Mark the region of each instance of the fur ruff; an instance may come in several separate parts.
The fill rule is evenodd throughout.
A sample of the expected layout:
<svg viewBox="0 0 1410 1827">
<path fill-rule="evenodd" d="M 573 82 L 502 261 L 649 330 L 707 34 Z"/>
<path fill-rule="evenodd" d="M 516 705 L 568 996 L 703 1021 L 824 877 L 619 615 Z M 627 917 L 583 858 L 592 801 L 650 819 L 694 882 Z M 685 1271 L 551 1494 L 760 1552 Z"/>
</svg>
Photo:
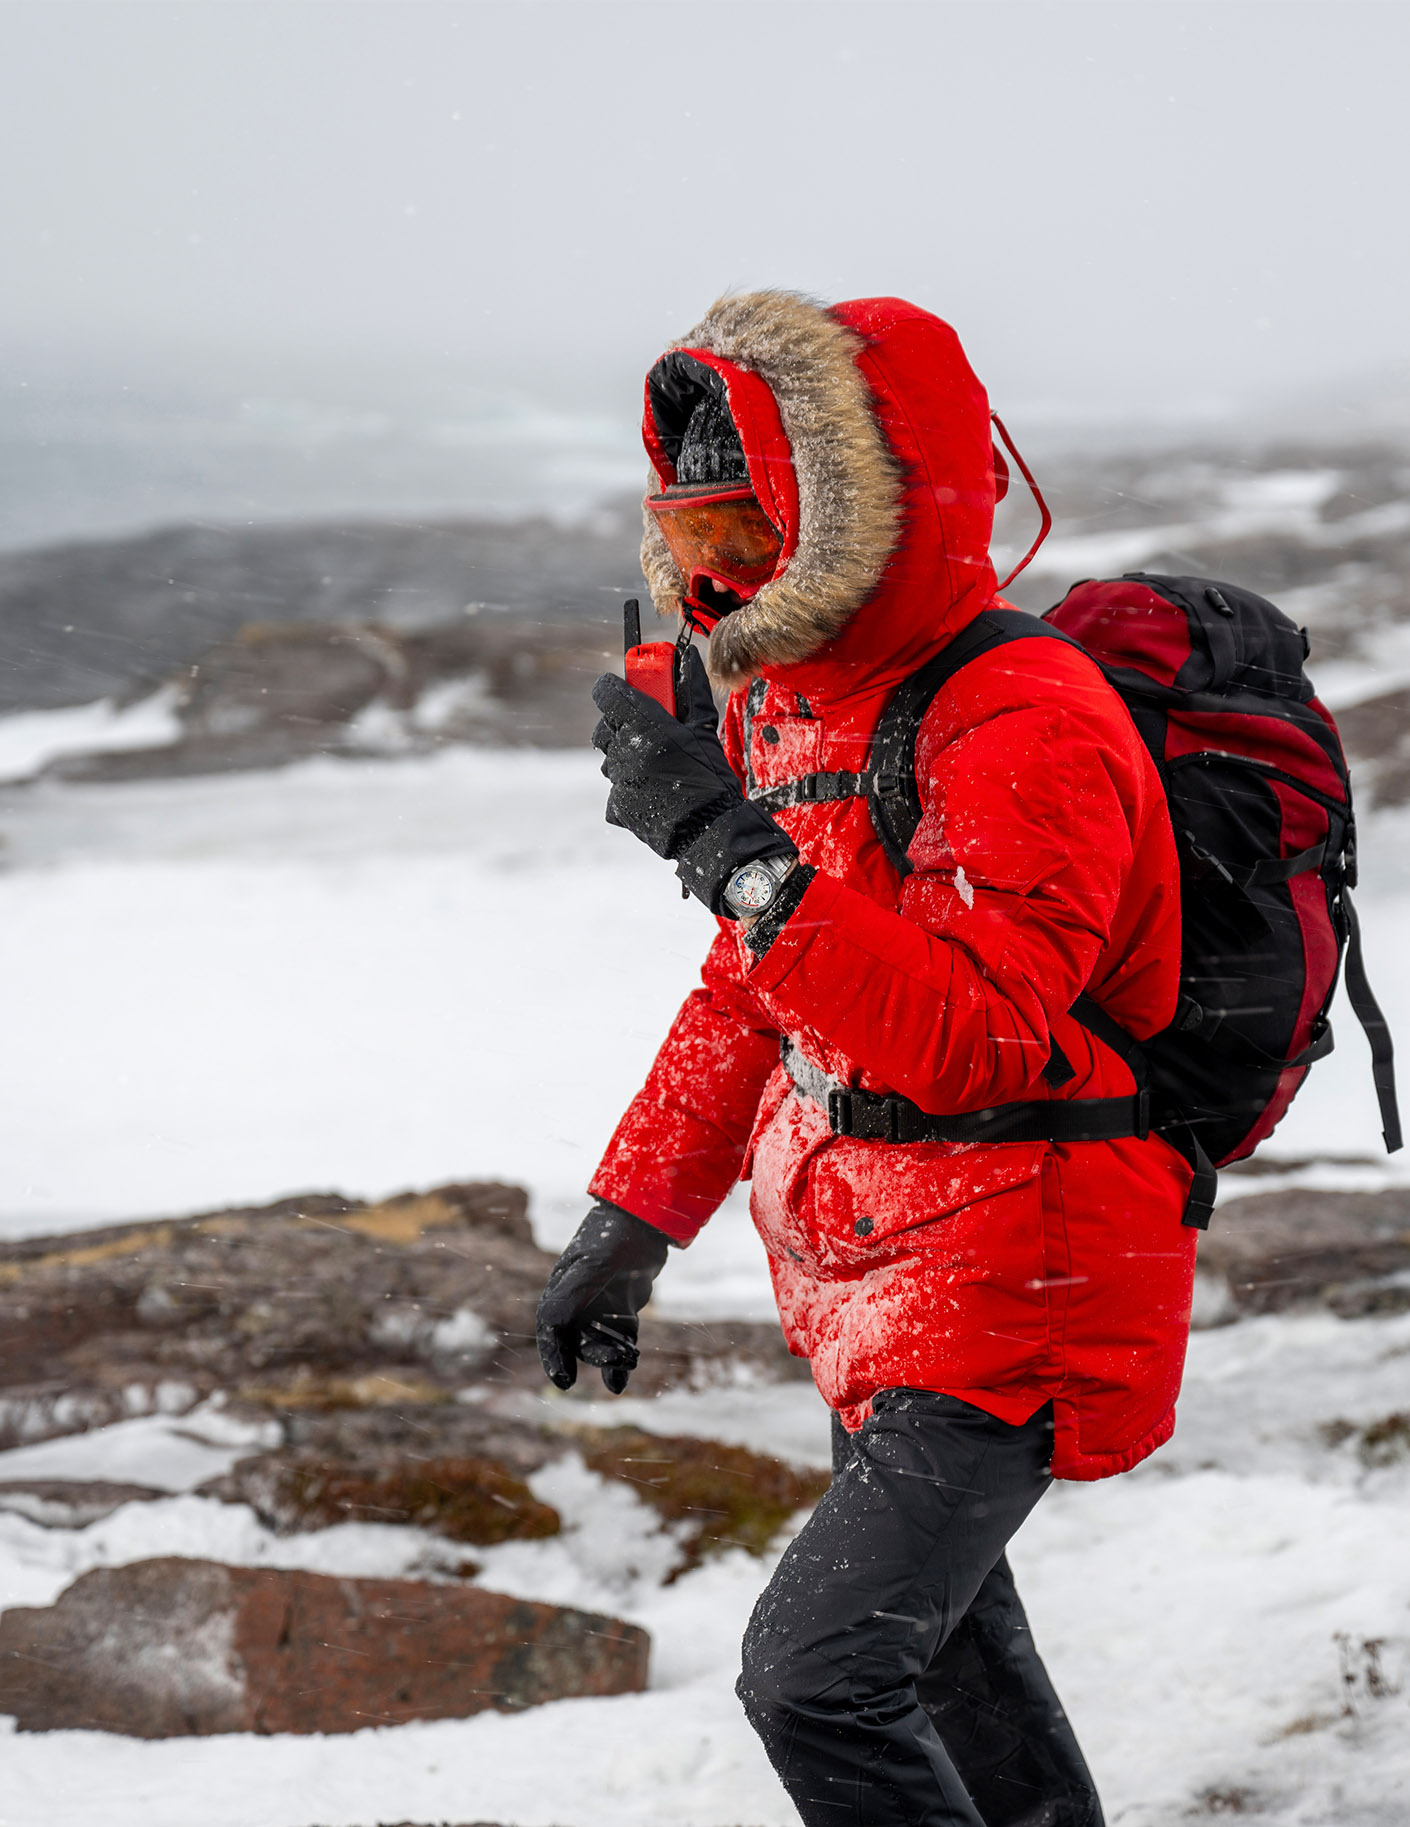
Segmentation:
<svg viewBox="0 0 1410 1827">
<path fill-rule="evenodd" d="M 899 539 L 902 476 L 876 421 L 866 382 L 855 361 L 864 341 L 818 303 L 795 293 L 772 290 L 721 298 L 673 347 L 698 348 L 758 373 L 774 394 L 791 448 L 799 496 L 799 534 L 796 550 L 781 575 L 762 588 L 750 602 L 722 619 L 709 637 L 708 667 L 715 682 L 734 690 L 768 667 L 804 661 L 838 633 L 877 585 Z M 679 613 L 685 585 L 650 512 L 645 512 L 641 562 L 653 600 L 661 614 Z"/>
</svg>

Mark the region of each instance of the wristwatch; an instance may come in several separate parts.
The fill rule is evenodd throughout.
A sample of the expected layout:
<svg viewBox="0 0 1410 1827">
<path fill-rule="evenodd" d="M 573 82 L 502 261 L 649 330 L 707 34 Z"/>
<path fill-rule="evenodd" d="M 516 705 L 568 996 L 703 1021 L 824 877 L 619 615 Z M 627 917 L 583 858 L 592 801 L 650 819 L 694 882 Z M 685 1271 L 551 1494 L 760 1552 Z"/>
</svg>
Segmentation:
<svg viewBox="0 0 1410 1827">
<path fill-rule="evenodd" d="M 748 862 L 734 872 L 723 890 L 722 900 L 736 917 L 758 916 L 768 910 L 777 897 L 782 882 L 792 869 L 797 859 L 791 855 L 765 858 Z"/>
</svg>

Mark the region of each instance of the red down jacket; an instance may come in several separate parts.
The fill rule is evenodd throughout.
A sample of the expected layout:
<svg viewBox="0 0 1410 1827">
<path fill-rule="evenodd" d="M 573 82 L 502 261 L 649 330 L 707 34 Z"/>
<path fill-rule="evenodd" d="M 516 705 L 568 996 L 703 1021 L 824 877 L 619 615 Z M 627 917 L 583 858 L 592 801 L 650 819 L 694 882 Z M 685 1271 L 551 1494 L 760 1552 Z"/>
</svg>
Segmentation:
<svg viewBox="0 0 1410 1827">
<path fill-rule="evenodd" d="M 1127 1066 L 1066 1012 L 1084 988 L 1137 1038 L 1164 1027 L 1176 1006 L 1179 941 L 1178 867 L 1161 785 L 1123 706 L 1085 655 L 1054 641 L 1000 648 L 972 663 L 937 695 L 921 729 L 916 764 L 924 810 L 904 882 L 880 849 L 863 799 L 801 805 L 776 814 L 817 874 L 777 937 L 757 957 L 735 923 L 722 921 L 702 973 L 594 1175 L 591 1191 L 688 1243 L 739 1177 L 752 1178 L 752 1215 L 767 1248 L 785 1336 L 849 1428 L 859 1427 L 877 1390 L 902 1385 L 950 1393 L 1014 1424 L 1054 1401 L 1056 1476 L 1089 1480 L 1132 1467 L 1170 1436 L 1188 1332 L 1196 1233 L 1180 1224 L 1190 1170 L 1162 1139 L 1075 1144 L 900 1145 L 833 1137 L 824 1110 L 794 1087 L 778 1062 L 781 1034 L 840 1082 L 904 1095 L 933 1113 L 958 1113 L 1021 1099 L 1130 1095 Z M 740 777 L 762 787 L 817 770 L 859 770 L 889 693 L 996 599 L 988 552 L 996 483 L 987 399 L 949 326 L 897 299 L 857 300 L 828 310 L 786 293 L 726 298 L 679 345 L 723 376 L 757 496 L 785 533 L 785 557 L 772 583 L 713 630 L 710 670 L 734 686 L 723 733 Z M 649 526 L 643 559 L 658 608 L 676 608 L 682 581 Z M 645 441 L 662 484 L 675 476 L 648 404 Z M 1076 1071 L 1058 1092 L 1041 1077 L 1054 1039 Z"/>
</svg>

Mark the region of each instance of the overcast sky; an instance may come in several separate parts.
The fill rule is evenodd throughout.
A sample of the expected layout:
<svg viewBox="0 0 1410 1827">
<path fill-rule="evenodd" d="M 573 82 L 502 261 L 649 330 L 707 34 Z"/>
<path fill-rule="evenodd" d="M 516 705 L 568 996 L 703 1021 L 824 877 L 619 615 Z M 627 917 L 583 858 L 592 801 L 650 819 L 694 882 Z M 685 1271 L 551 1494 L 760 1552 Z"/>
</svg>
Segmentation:
<svg viewBox="0 0 1410 1827">
<path fill-rule="evenodd" d="M 265 0 L 0 0 L 1 347 L 101 365 L 170 350 L 174 360 L 451 364 L 582 407 L 634 395 L 641 367 L 723 288 L 777 283 L 833 297 L 896 291 L 952 319 L 998 401 L 1059 410 L 1168 407 L 1297 389 L 1404 359 L 1410 351 L 1406 218 L 1410 6 L 1343 0 L 1164 0 L 834 4 L 803 0 L 488 3 Z"/>
</svg>

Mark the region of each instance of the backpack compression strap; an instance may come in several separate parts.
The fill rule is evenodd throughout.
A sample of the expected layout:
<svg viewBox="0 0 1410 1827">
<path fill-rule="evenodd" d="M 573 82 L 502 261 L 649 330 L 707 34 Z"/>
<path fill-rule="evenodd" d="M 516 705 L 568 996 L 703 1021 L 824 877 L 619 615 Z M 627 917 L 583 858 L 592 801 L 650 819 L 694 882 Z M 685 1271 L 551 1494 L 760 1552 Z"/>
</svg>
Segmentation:
<svg viewBox="0 0 1410 1827">
<path fill-rule="evenodd" d="M 1340 897 L 1347 921 L 1348 943 L 1345 964 L 1345 980 L 1348 997 L 1367 1039 L 1372 1058 L 1373 1075 L 1387 1153 L 1397 1152 L 1403 1145 L 1394 1074 L 1392 1038 L 1389 1027 L 1374 996 L 1366 973 L 1359 921 L 1348 888 L 1343 886 Z"/>
<path fill-rule="evenodd" d="M 1217 1191 L 1217 1174 L 1194 1126 L 1178 1112 L 1162 1108 L 1156 1111 L 1152 1127 L 1185 1158 L 1193 1173 L 1182 1224 L 1202 1230 L 1208 1227 Z M 1068 1011 L 1090 1033 L 1117 1053 L 1129 1067 L 1140 1093 L 1149 1099 L 1150 1064 L 1144 1049 L 1112 1016 L 1084 992 Z"/>
</svg>

